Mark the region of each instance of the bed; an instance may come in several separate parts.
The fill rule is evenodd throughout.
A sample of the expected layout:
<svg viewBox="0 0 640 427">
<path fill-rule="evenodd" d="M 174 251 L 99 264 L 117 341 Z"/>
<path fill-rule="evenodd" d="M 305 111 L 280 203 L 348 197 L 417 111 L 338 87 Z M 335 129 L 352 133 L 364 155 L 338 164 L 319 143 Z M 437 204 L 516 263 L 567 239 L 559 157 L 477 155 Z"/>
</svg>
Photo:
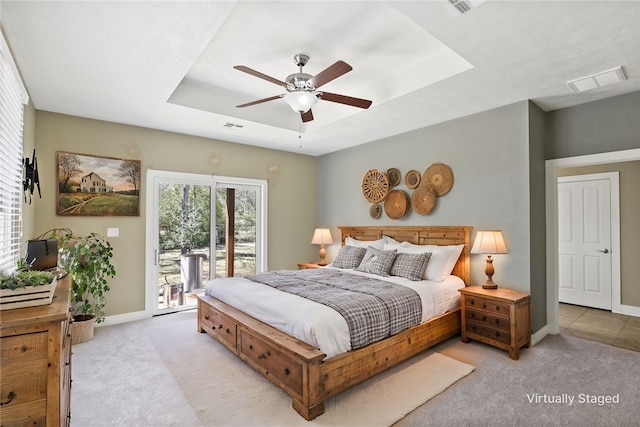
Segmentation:
<svg viewBox="0 0 640 427">
<path fill-rule="evenodd" d="M 251 316 L 229 304 L 209 295 L 204 295 L 198 299 L 198 331 L 212 336 L 250 366 L 283 390 L 292 398 L 292 406 L 304 419 L 311 420 L 324 412 L 324 401 L 350 387 L 411 357 L 459 333 L 461 321 L 459 306 L 380 341 L 327 357 L 327 353 L 312 345 Z M 461 245 L 461 251 L 451 273 L 461 279 L 464 286 L 468 286 L 470 277 L 469 240 L 471 226 L 341 226 L 342 244 L 351 239 L 368 242 L 386 238 L 415 245 Z M 236 277 L 222 280 L 238 280 Z"/>
</svg>

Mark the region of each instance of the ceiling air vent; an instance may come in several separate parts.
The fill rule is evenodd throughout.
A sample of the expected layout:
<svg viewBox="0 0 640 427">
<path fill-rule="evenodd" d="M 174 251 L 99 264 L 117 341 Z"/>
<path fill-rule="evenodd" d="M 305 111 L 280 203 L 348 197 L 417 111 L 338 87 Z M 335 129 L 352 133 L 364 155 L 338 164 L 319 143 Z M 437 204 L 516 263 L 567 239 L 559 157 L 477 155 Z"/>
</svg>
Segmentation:
<svg viewBox="0 0 640 427">
<path fill-rule="evenodd" d="M 464 14 L 470 11 L 471 9 L 476 7 L 485 2 L 487 0 L 447 0 L 449 4 L 451 4 L 460 14 Z"/>
<path fill-rule="evenodd" d="M 594 74 L 566 82 L 576 93 L 580 93 L 586 91 L 611 84 L 620 82 L 627 79 L 626 78 L 621 67 L 618 67 L 611 69 Z"/>
<path fill-rule="evenodd" d="M 451 5 L 461 14 L 468 12 L 471 8 L 468 2 L 464 0 L 448 0 Z"/>
<path fill-rule="evenodd" d="M 237 130 L 244 128 L 244 125 L 237 124 L 229 122 L 224 123 L 224 127 L 232 129 Z"/>
</svg>

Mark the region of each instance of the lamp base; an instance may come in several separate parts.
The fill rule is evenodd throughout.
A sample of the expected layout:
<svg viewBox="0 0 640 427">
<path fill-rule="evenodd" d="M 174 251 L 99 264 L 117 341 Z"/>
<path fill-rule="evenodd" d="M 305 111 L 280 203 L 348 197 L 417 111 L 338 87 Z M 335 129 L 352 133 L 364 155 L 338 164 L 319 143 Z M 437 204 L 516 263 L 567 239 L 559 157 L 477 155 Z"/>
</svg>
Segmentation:
<svg viewBox="0 0 640 427">
<path fill-rule="evenodd" d="M 498 286 L 492 279 L 488 279 L 482 284 L 482 288 L 485 289 L 497 289 L 498 287 Z"/>
</svg>

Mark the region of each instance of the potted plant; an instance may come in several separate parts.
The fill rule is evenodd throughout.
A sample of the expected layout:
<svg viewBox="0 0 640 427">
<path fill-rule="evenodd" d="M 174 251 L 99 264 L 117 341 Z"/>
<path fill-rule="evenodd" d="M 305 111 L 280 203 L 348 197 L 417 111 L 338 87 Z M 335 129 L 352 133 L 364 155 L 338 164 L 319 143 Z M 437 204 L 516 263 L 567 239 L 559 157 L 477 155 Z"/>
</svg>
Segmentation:
<svg viewBox="0 0 640 427">
<path fill-rule="evenodd" d="M 104 322 L 104 308 L 106 304 L 106 294 L 110 289 L 107 279 L 116 275 L 115 269 L 111 262 L 113 251 L 111 244 L 100 234 L 92 233 L 83 237 L 76 236 L 69 230 L 56 230 L 50 235 L 58 239 L 59 249 L 59 266 L 68 273 L 72 282 L 71 293 L 73 322 L 72 327 L 72 343 L 78 343 L 93 339 L 93 329 L 96 323 Z"/>
<path fill-rule="evenodd" d="M 21 269 L 11 274 L 0 274 L 0 310 L 30 307 L 51 304 L 56 285 L 56 277 L 53 273 L 45 271 L 33 271 Z"/>
</svg>

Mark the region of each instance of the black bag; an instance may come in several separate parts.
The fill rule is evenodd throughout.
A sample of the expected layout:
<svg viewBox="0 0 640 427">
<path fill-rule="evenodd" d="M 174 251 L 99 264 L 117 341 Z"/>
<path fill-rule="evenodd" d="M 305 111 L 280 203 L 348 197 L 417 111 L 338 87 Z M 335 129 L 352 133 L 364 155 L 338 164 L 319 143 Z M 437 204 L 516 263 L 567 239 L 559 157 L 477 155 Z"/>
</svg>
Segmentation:
<svg viewBox="0 0 640 427">
<path fill-rule="evenodd" d="M 30 265 L 32 270 L 45 270 L 54 268 L 57 266 L 58 254 L 58 243 L 57 239 L 44 239 L 40 240 L 27 240 L 26 257 L 25 256 L 26 262 Z"/>
</svg>

